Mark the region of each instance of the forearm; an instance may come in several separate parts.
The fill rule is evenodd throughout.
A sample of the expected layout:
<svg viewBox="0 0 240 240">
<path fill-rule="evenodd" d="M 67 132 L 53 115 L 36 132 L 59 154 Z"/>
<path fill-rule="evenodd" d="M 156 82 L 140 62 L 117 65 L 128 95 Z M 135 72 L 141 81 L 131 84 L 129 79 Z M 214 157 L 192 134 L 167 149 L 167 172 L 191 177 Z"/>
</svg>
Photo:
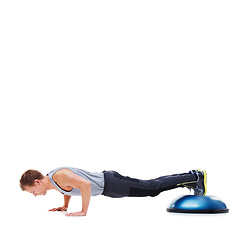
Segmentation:
<svg viewBox="0 0 240 240">
<path fill-rule="evenodd" d="M 69 202 L 71 198 L 71 196 L 65 195 L 64 196 L 64 207 L 68 208 Z"/>
<path fill-rule="evenodd" d="M 87 214 L 88 209 L 90 201 L 91 195 L 91 182 L 90 182 L 79 176 L 75 174 L 71 175 L 73 176 L 67 176 L 65 180 L 65 184 L 67 184 L 72 187 L 79 189 L 81 189 L 80 190 L 82 197 L 82 210 L 78 212 L 73 213 L 69 213 L 64 216 L 86 216 Z"/>
<path fill-rule="evenodd" d="M 86 215 L 87 213 L 90 201 L 91 195 L 91 185 L 90 183 L 88 184 L 83 188 L 81 189 L 82 201 L 82 213 L 83 211 Z"/>
</svg>

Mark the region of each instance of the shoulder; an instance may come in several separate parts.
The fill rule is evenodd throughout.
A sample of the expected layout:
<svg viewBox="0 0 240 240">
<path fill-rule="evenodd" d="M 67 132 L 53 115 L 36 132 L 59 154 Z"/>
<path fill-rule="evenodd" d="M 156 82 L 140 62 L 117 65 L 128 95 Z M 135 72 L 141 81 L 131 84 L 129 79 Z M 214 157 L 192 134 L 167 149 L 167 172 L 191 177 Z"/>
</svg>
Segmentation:
<svg viewBox="0 0 240 240">
<path fill-rule="evenodd" d="M 81 188 L 82 184 L 89 184 L 90 182 L 83 178 L 79 176 L 69 169 L 65 168 L 64 168 L 55 172 L 53 176 L 53 180 L 59 184 L 59 185 L 64 186 L 69 186 L 77 188 Z"/>
<path fill-rule="evenodd" d="M 54 181 L 62 181 L 67 179 L 73 176 L 74 174 L 70 169 L 64 168 L 62 169 L 61 169 L 55 172 L 53 176 Z"/>
</svg>

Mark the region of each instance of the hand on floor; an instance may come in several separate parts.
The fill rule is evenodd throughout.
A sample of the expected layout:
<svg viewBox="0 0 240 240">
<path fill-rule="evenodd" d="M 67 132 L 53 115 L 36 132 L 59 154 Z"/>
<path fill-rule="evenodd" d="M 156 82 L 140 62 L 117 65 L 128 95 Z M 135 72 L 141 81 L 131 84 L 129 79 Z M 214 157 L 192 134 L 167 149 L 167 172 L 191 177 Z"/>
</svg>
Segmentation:
<svg viewBox="0 0 240 240">
<path fill-rule="evenodd" d="M 66 216 L 86 216 L 86 215 L 83 211 L 79 211 L 79 212 L 70 213 L 65 215 Z"/>
<path fill-rule="evenodd" d="M 47 211 L 63 211 L 61 212 L 66 211 L 67 211 L 67 207 L 57 207 L 59 208 L 54 208 Z"/>
</svg>

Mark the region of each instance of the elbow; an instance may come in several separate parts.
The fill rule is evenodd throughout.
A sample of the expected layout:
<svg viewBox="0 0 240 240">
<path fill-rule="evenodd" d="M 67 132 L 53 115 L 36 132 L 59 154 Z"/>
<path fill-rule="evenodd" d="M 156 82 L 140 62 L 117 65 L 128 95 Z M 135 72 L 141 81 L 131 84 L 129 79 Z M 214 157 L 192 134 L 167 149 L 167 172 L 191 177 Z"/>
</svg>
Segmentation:
<svg viewBox="0 0 240 240">
<path fill-rule="evenodd" d="M 87 182 L 85 188 L 86 190 L 85 189 L 86 193 L 90 195 L 91 197 L 91 184 L 89 181 L 88 184 Z"/>
<path fill-rule="evenodd" d="M 91 197 L 91 184 L 92 186 L 91 182 L 88 182 L 87 187 L 88 191 Z"/>
<path fill-rule="evenodd" d="M 88 189 L 92 190 L 91 189 L 91 184 L 92 186 L 91 182 L 87 181 L 85 184 L 85 188 Z"/>
<path fill-rule="evenodd" d="M 82 185 L 78 187 L 82 193 L 85 192 L 89 192 L 90 191 L 91 193 L 91 182 L 87 181 L 85 181 L 85 182 L 81 184 Z"/>
</svg>

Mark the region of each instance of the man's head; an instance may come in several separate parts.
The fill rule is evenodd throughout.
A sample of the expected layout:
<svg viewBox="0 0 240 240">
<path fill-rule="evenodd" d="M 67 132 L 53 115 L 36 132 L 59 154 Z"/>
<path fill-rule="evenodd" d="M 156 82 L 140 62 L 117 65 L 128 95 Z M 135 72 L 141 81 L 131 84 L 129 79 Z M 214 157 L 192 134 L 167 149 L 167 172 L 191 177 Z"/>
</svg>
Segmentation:
<svg viewBox="0 0 240 240">
<path fill-rule="evenodd" d="M 45 176 L 38 171 L 36 170 L 27 170 L 22 176 L 20 180 L 20 186 L 23 191 L 26 191 L 33 194 L 34 196 L 41 195 L 45 195 L 47 191 L 47 187 L 44 181 Z"/>
</svg>

